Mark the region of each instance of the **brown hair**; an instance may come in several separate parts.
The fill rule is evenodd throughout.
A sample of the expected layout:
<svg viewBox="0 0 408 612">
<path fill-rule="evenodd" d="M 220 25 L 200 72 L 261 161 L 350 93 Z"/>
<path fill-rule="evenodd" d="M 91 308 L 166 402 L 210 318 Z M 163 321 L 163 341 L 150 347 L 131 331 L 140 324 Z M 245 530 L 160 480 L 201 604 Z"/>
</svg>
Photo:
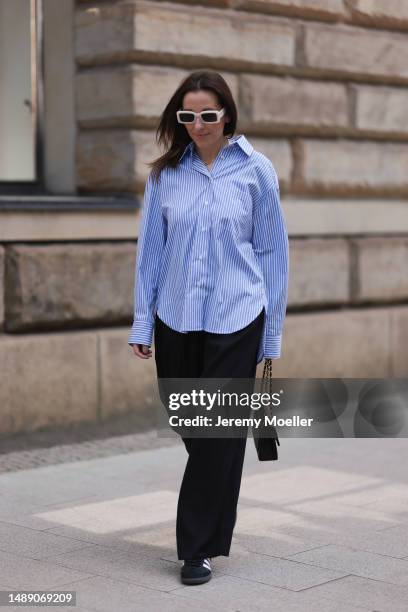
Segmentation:
<svg viewBox="0 0 408 612">
<path fill-rule="evenodd" d="M 164 154 L 148 164 L 152 169 L 152 177 L 158 180 L 162 169 L 167 166 L 176 167 L 185 148 L 192 141 L 184 126 L 177 122 L 176 111 L 182 108 L 183 99 L 186 92 L 201 90 L 209 90 L 215 94 L 219 102 L 225 109 L 230 121 L 224 125 L 224 135 L 232 136 L 235 132 L 237 120 L 237 109 L 230 88 L 222 76 L 216 71 L 194 71 L 184 79 L 172 96 L 162 114 L 156 133 L 156 140 L 159 145 L 163 145 L 166 150 Z"/>
</svg>

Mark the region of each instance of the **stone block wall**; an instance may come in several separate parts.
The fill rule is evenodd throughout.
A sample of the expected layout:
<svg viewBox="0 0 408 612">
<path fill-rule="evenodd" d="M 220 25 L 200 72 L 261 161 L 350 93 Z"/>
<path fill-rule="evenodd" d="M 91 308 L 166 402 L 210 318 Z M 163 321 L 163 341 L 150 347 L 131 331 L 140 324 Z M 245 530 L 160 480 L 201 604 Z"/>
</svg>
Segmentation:
<svg viewBox="0 0 408 612">
<path fill-rule="evenodd" d="M 276 2 L 268 1 L 159 2 L 136 0 L 124 2 L 79 2 L 76 15 L 77 107 L 79 134 L 77 153 L 78 185 L 84 191 L 119 189 L 141 190 L 147 170 L 143 163 L 157 155 L 153 129 L 168 99 L 181 79 L 192 69 L 207 67 L 219 70 L 229 83 L 238 105 L 239 129 L 255 141 L 258 148 L 269 152 L 282 179 L 282 194 L 372 197 L 407 197 L 408 191 L 408 87 L 408 32 L 404 12 L 404 2 L 358 2 L 321 0 Z M 103 179 L 93 171 L 104 160 Z M 396 4 L 400 5 L 401 18 L 397 19 Z"/>
<path fill-rule="evenodd" d="M 239 120 L 237 133 L 242 133 L 273 162 L 279 176 L 283 206 L 300 204 L 305 230 L 290 236 L 290 276 L 289 299 L 281 359 L 273 363 L 276 377 L 391 377 L 408 375 L 408 232 L 370 231 L 370 217 L 359 211 L 359 232 L 314 232 L 303 204 L 321 202 L 329 217 L 332 201 L 378 202 L 385 220 L 389 203 L 408 200 L 408 3 L 403 0 L 190 0 L 166 2 L 159 0 L 76 0 L 72 30 L 75 50 L 76 180 L 78 195 L 131 194 L 142 196 L 149 162 L 160 153 L 155 142 L 155 131 L 160 114 L 178 83 L 193 69 L 211 68 L 220 71 L 229 83 L 237 103 Z M 0 432 L 17 432 L 87 420 L 99 420 L 137 409 L 142 424 L 154 425 L 149 392 L 155 376 L 154 362 L 134 359 L 126 342 L 132 318 L 135 240 L 10 243 L 0 244 L 0 370 L 2 374 Z M 336 215 L 354 215 L 350 204 Z"/>
</svg>

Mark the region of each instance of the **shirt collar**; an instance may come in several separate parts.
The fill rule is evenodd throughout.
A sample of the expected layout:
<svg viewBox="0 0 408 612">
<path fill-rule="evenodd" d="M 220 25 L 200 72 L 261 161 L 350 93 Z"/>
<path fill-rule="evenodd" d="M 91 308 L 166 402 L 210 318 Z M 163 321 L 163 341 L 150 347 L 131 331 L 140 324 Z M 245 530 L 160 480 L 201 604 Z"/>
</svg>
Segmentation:
<svg viewBox="0 0 408 612">
<path fill-rule="evenodd" d="M 253 146 L 251 144 L 246 138 L 243 134 L 239 135 L 233 136 L 227 140 L 229 140 L 229 146 L 238 145 L 247 156 L 250 156 L 253 150 Z M 179 160 L 179 163 L 185 155 L 193 152 L 194 143 L 192 140 L 185 148 Z"/>
</svg>

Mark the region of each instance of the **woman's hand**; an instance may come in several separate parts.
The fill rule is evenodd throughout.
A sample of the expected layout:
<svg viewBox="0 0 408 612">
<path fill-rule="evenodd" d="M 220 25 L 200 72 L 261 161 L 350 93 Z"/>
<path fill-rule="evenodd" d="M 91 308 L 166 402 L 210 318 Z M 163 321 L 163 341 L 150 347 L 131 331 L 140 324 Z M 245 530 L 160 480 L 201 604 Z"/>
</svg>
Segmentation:
<svg viewBox="0 0 408 612">
<path fill-rule="evenodd" d="M 152 352 L 150 348 L 150 346 L 142 344 L 134 344 L 132 345 L 134 354 L 139 357 L 143 359 L 148 359 L 152 357 Z"/>
</svg>

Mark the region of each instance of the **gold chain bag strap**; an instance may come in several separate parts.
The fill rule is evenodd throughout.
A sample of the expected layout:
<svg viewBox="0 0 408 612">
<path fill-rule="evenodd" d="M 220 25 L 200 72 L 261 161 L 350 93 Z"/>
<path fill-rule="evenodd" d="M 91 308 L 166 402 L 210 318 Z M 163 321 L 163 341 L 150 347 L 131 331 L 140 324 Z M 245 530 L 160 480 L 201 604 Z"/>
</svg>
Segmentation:
<svg viewBox="0 0 408 612">
<path fill-rule="evenodd" d="M 261 426 L 257 429 L 253 428 L 252 430 L 259 461 L 277 460 L 278 458 L 277 445 L 280 445 L 279 439 L 275 428 L 271 425 L 265 425 L 264 420 L 265 415 L 271 418 L 272 414 L 269 406 L 264 404 L 260 410 L 261 414 L 262 422 Z M 272 387 L 273 387 L 272 370 L 272 359 L 266 357 L 264 364 L 263 374 L 261 384 L 261 393 L 266 393 L 271 396 L 273 392 Z M 262 431 L 266 434 L 262 437 Z M 273 431 L 274 437 L 271 434 Z"/>
<path fill-rule="evenodd" d="M 272 363 L 273 359 L 268 358 L 264 360 L 264 365 L 262 381 L 262 389 L 266 389 L 264 391 L 269 393 L 272 389 Z"/>
</svg>

